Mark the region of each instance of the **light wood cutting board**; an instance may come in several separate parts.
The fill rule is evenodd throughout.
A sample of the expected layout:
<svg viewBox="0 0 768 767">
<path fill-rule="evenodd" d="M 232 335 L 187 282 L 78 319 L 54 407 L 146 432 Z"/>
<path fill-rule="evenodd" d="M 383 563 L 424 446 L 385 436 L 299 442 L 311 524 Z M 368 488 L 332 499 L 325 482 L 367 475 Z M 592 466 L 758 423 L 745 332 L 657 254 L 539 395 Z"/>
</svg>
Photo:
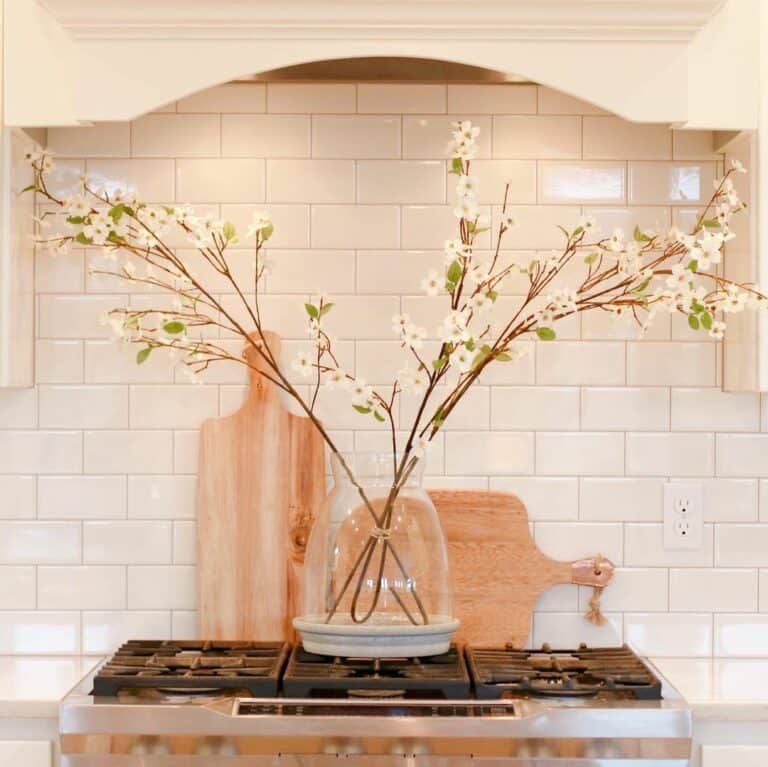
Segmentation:
<svg viewBox="0 0 768 767">
<path fill-rule="evenodd" d="M 200 434 L 198 493 L 198 558 L 199 632 L 202 637 L 213 639 L 273 640 L 294 637 L 290 619 L 299 612 L 299 585 L 304 547 L 314 513 L 325 497 L 324 442 L 309 419 L 289 413 L 281 402 L 276 385 L 250 370 L 248 397 L 240 410 L 230 416 L 209 419 L 203 423 Z M 280 355 L 279 337 L 266 333 L 273 355 Z M 259 356 L 248 346 L 245 352 L 254 363 Z"/>
<path fill-rule="evenodd" d="M 451 490 L 429 490 L 430 495 L 437 509 L 447 539 L 454 594 L 454 614 L 461 622 L 456 641 L 487 645 L 513 644 L 522 648 L 529 636 L 534 605 L 546 590 L 558 584 L 577 583 L 581 585 L 604 586 L 612 579 L 614 567 L 607 559 L 586 558 L 573 563 L 552 560 L 540 551 L 531 536 L 527 511 L 521 500 L 515 495 L 499 492 Z"/>
</svg>

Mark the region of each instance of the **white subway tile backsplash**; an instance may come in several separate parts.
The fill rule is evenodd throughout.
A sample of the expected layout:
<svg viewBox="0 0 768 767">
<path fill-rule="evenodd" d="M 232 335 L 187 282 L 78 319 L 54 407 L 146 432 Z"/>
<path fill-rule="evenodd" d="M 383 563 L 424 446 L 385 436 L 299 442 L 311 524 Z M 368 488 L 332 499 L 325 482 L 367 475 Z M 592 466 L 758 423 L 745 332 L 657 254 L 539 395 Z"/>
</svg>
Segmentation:
<svg viewBox="0 0 768 767">
<path fill-rule="evenodd" d="M 682 431 L 758 431 L 760 422 L 760 399 L 757 393 L 727 392 L 711 389 L 694 389 L 680 388 L 672 390 L 671 409 L 672 429 Z"/>
<path fill-rule="evenodd" d="M 577 478 L 551 477 L 526 477 L 503 476 L 490 478 L 490 489 L 512 493 L 518 496 L 525 505 L 531 520 L 575 520 L 578 516 L 578 482 Z"/>
<path fill-rule="evenodd" d="M 87 431 L 84 435 L 84 470 L 90 474 L 123 474 L 128 473 L 163 474 L 172 471 L 173 451 L 173 433 L 169 431 L 111 430 Z"/>
<path fill-rule="evenodd" d="M 352 203 L 355 199 L 355 169 L 354 162 L 350 160 L 321 160 L 269 159 L 267 165 L 266 198 L 268 202 L 300 202 L 310 199 L 317 203 Z"/>
<path fill-rule="evenodd" d="M 712 434 L 663 433 L 629 433 L 627 437 L 627 474 L 638 476 L 711 476 L 714 472 L 715 461 L 714 438 Z"/>
<path fill-rule="evenodd" d="M 225 157 L 252 157 L 271 158 L 288 157 L 293 158 L 310 156 L 311 124 L 309 115 L 226 115 L 221 116 L 221 155 Z"/>
<path fill-rule="evenodd" d="M 277 267 L 268 275 L 267 291 L 277 293 L 299 293 L 303 294 L 316 293 L 321 289 L 333 295 L 355 292 L 355 254 L 352 250 L 340 251 L 321 250 L 307 251 L 286 251 L 274 252 Z M 378 292 L 372 289 L 364 292 Z"/>
<path fill-rule="evenodd" d="M 176 201 L 194 203 L 218 201 L 224 203 L 240 203 L 263 202 L 265 198 L 265 163 L 263 159 L 196 158 L 192 159 L 181 159 L 176 162 Z"/>
<path fill-rule="evenodd" d="M 481 135 L 491 137 L 492 118 L 488 116 L 464 115 L 460 117 L 456 115 L 404 115 L 402 129 L 402 156 L 406 159 L 449 159 L 451 155 L 450 145 L 447 139 L 453 129 L 452 123 L 462 119 L 468 119 L 481 130 Z M 484 159 L 491 156 L 491 142 L 487 140 L 478 145 L 477 157 Z"/>
<path fill-rule="evenodd" d="M 267 111 L 274 113 L 320 114 L 325 113 L 335 114 L 352 113 L 356 112 L 357 86 L 351 83 L 279 83 L 267 83 Z"/>
<path fill-rule="evenodd" d="M 156 353 L 151 355 L 142 365 L 137 364 L 137 349 L 134 345 L 115 342 L 94 340 L 84 342 L 84 361 L 80 359 L 80 365 L 84 372 L 85 382 L 89 384 L 170 383 L 173 379 L 173 363 L 168 355 Z"/>
<path fill-rule="evenodd" d="M 357 203 L 441 204 L 446 202 L 446 167 L 443 161 L 364 160 L 357 162 Z"/>
<path fill-rule="evenodd" d="M 37 568 L 31 565 L 18 565 L 8 566 L 2 565 L 0 569 L 0 581 L 4 585 L 0 593 L 0 610 L 19 610 L 36 609 L 36 572 Z"/>
<path fill-rule="evenodd" d="M 712 620 L 710 614 L 692 613 L 627 613 L 624 617 L 624 639 L 639 655 L 655 657 L 701 657 L 711 655 L 713 646 Z"/>
<path fill-rule="evenodd" d="M 723 567 L 768 567 L 768 525 L 758 524 L 733 524 L 731 525 L 716 525 L 715 530 L 715 565 Z"/>
<path fill-rule="evenodd" d="M 269 241 L 269 247 L 270 253 L 276 249 L 289 248 L 308 248 L 310 243 L 309 232 L 310 208 L 309 204 L 273 204 L 269 203 L 269 211 L 275 230 Z M 223 219 L 232 221 L 236 226 L 244 243 L 248 243 L 245 233 L 255 211 L 262 210 L 265 206 L 231 205 L 221 205 Z"/>
<path fill-rule="evenodd" d="M 206 385 L 169 386 L 137 385 L 130 388 L 130 424 L 132 428 L 142 429 L 161 428 L 198 428 L 204 419 L 218 415 L 218 387 Z"/>
<path fill-rule="evenodd" d="M 171 617 L 169 611 L 132 611 L 85 611 L 82 615 L 82 653 L 90 655 L 105 655 L 113 653 L 129 637 L 150 637 L 158 639 L 171 638 Z"/>
<path fill-rule="evenodd" d="M 124 609 L 126 605 L 126 575 L 124 567 L 111 565 L 105 566 L 89 566 L 43 566 L 38 568 L 37 605 L 39 609 Z"/>
<path fill-rule="evenodd" d="M 709 198 L 715 177 L 715 164 L 711 162 L 692 163 L 678 162 L 629 162 L 629 199 L 632 204 L 649 205 L 659 204 L 688 205 L 706 202 Z"/>
<path fill-rule="evenodd" d="M 531 160 L 475 160 L 471 166 L 471 175 L 476 179 L 478 186 L 477 200 L 481 203 L 485 203 L 501 205 L 504 201 L 506 192 L 508 204 L 527 204 L 536 202 L 536 163 Z M 455 193 L 456 176 L 450 176 L 448 186 L 449 202 L 454 199 Z"/>
<path fill-rule="evenodd" d="M 48 148 L 56 154 L 63 157 L 126 157 L 130 155 L 130 138 L 131 128 L 130 124 L 122 122 L 102 122 L 89 127 L 53 127 L 48 129 Z"/>
<path fill-rule="evenodd" d="M 492 150 L 494 158 L 539 159 L 579 159 L 581 155 L 581 118 L 577 116 L 540 116 L 517 115 L 513 116 L 496 116 L 493 120 L 493 137 Z"/>
<path fill-rule="evenodd" d="M 492 389 L 492 425 L 494 429 L 558 431 L 579 429 L 579 390 L 574 387 L 540 387 L 499 387 Z"/>
<path fill-rule="evenodd" d="M 11 521 L 0 521 L 0 564 L 66 564 L 79 562 L 81 554 L 81 524 L 74 522 Z"/>
<path fill-rule="evenodd" d="M 446 466 L 448 473 L 472 475 L 476 474 L 491 475 L 522 474 L 534 474 L 534 439 L 532 434 L 517 432 L 457 432 L 446 435 Z"/>
<path fill-rule="evenodd" d="M 583 388 L 581 394 L 581 410 L 582 428 L 594 430 L 615 430 L 619 431 L 634 430 L 642 430 L 655 431 L 669 428 L 669 390 L 665 388 L 644 387 L 640 388 L 612 388 Z"/>
<path fill-rule="evenodd" d="M 83 561 L 87 564 L 160 564 L 170 563 L 172 556 L 172 526 L 170 521 L 85 521 L 83 525 Z"/>
<path fill-rule="evenodd" d="M 258 83 L 235 82 L 219 85 L 196 93 L 182 99 L 177 102 L 176 110 L 180 113 L 259 113 L 265 111 L 266 85 Z"/>
<path fill-rule="evenodd" d="M 624 463 L 624 438 L 622 434 L 606 433 L 541 432 L 536 434 L 536 473 L 555 476 L 562 475 L 572 476 L 587 475 L 617 475 L 623 473 Z"/>
<path fill-rule="evenodd" d="M 80 293 L 84 292 L 85 276 L 85 260 L 83 250 L 77 249 L 64 254 L 55 254 L 38 250 L 35 256 L 35 284 L 37 293 Z"/>
<path fill-rule="evenodd" d="M 768 657 L 768 615 L 718 615 L 714 615 L 715 631 L 715 637 L 714 656 L 719 657 Z"/>
<path fill-rule="evenodd" d="M 538 344 L 537 349 L 536 369 L 537 385 L 574 385 L 617 386 L 624 383 L 625 375 L 625 345 L 617 342 L 572 342 L 556 341 Z"/>
<path fill-rule="evenodd" d="M 718 434 L 716 438 L 717 442 L 717 472 L 718 476 L 743 477 L 768 477 L 768 434 Z"/>
<path fill-rule="evenodd" d="M 535 114 L 537 100 L 536 85 L 510 84 L 470 85 L 453 84 L 447 87 L 447 107 L 449 113 L 466 114 Z"/>
<path fill-rule="evenodd" d="M 360 292 L 388 294 L 411 293 L 419 290 L 421 281 L 430 271 L 438 271 L 444 267 L 444 257 L 442 251 L 359 251 L 357 255 L 357 288 Z M 353 273 L 355 269 L 346 268 L 345 273 Z"/>
<path fill-rule="evenodd" d="M 670 610 L 677 612 L 718 612 L 722 613 L 756 611 L 758 602 L 758 579 L 756 570 L 736 569 L 671 569 L 670 574 Z"/>
<path fill-rule="evenodd" d="M 662 481 L 658 479 L 610 478 L 585 478 L 580 480 L 579 516 L 581 520 L 604 521 L 654 521 L 662 519 L 663 497 Z"/>
<path fill-rule="evenodd" d="M 197 560 L 197 538 L 196 523 L 193 521 L 175 521 L 173 524 L 173 561 L 175 565 L 194 565 Z M 191 579 L 196 578 L 196 571 L 191 567 Z"/>
<path fill-rule="evenodd" d="M 586 552 L 599 552 L 618 566 L 623 562 L 623 532 L 621 523 L 604 523 L 536 522 L 534 526 L 534 536 L 537 546 L 549 557 L 559 560 L 574 560 L 584 556 Z"/>
<path fill-rule="evenodd" d="M 168 475 L 166 476 L 134 476 L 128 478 L 127 516 L 132 519 L 192 519 L 195 515 L 196 493 L 196 477 Z M 177 433 L 177 445 L 180 440 Z"/>
<path fill-rule="evenodd" d="M 625 166 L 620 163 L 578 162 L 538 162 L 538 202 L 544 204 L 623 204 L 626 199 Z"/>
<path fill-rule="evenodd" d="M 41 337 L 53 339 L 72 339 L 105 338 L 109 336 L 109 328 L 101 321 L 106 313 L 122 303 L 119 296 L 53 295 L 41 295 L 39 299 L 39 319 L 38 332 Z"/>
<path fill-rule="evenodd" d="M 571 613 L 543 612 L 535 613 L 533 621 L 532 645 L 528 644 L 525 646 L 540 646 L 546 642 L 550 642 L 555 638 L 558 644 L 570 647 L 578 647 L 582 642 L 592 646 L 608 647 L 621 645 L 624 640 L 620 613 L 605 613 L 606 622 L 603 626 L 598 626 L 585 620 L 582 612 L 577 611 Z"/>
<path fill-rule="evenodd" d="M 96 159 L 87 161 L 87 174 L 91 184 L 97 188 L 104 188 L 111 196 L 120 189 L 124 192 L 133 191 L 149 202 L 158 203 L 174 199 L 175 180 L 173 159 L 113 159 Z"/>
<path fill-rule="evenodd" d="M 608 612 L 617 611 L 665 612 L 669 609 L 668 590 L 668 572 L 661 568 L 628 568 L 618 567 L 609 588 L 602 592 L 600 601 L 601 609 Z M 583 586 L 579 591 L 579 609 L 585 611 L 590 607 L 588 603 L 593 594 L 593 589 Z"/>
<path fill-rule="evenodd" d="M 714 149 L 714 135 L 712 131 L 700 130 L 672 130 L 674 159 L 691 159 L 704 160 L 721 159 Z"/>
<path fill-rule="evenodd" d="M 132 123 L 132 155 L 139 157 L 188 157 L 192 156 L 209 157 L 219 155 L 221 139 L 220 126 L 221 121 L 218 115 L 199 114 L 195 115 L 163 114 L 151 114 L 139 118 Z"/>
<path fill-rule="evenodd" d="M 399 207 L 392 205 L 369 205 L 361 206 L 329 205 L 313 205 L 311 211 L 311 243 L 313 248 L 344 249 L 394 249 L 400 246 Z"/>
<path fill-rule="evenodd" d="M 50 384 L 83 383 L 84 354 L 82 341 L 76 340 L 51 340 L 37 339 L 36 344 L 36 380 L 38 384 Z"/>
<path fill-rule="evenodd" d="M 704 482 L 704 510 L 705 520 L 712 522 L 733 522 L 756 521 L 758 517 L 758 481 L 754 479 L 709 479 Z"/>
<path fill-rule="evenodd" d="M 632 342 L 627 344 L 627 383 L 636 386 L 647 386 L 652 385 L 688 387 L 695 386 L 714 386 L 716 382 L 716 348 L 714 344 L 702 343 L 674 343 Z"/>
<path fill-rule="evenodd" d="M 80 637 L 80 613 L 75 611 L 10 611 L 0 611 L 0 653 L 5 654 L 42 655 L 73 655 L 81 652 Z"/>
<path fill-rule="evenodd" d="M 113 476 L 82 475 L 84 476 L 42 476 L 38 478 L 38 516 L 42 519 L 118 519 L 126 517 L 126 481 L 124 477 Z"/>
<path fill-rule="evenodd" d="M 583 155 L 585 159 L 621 159 L 644 160 L 665 160 L 672 158 L 672 133 L 667 125 L 639 123 L 632 123 L 614 116 L 584 116 L 583 121 Z"/>
<path fill-rule="evenodd" d="M 574 114 L 578 115 L 605 114 L 603 110 L 598 107 L 587 102 L 579 99 L 569 94 L 543 86 L 538 86 L 538 112 L 541 114 Z"/>
<path fill-rule="evenodd" d="M 35 476 L 16 476 L 0 474 L 0 519 L 27 519 L 34 518 L 36 514 L 36 489 L 37 485 Z"/>
<path fill-rule="evenodd" d="M 446 109 L 446 85 L 440 84 L 407 84 L 385 83 L 360 83 L 357 87 L 357 109 L 359 113 L 374 113 L 378 114 L 401 113 L 444 113 Z"/>
<path fill-rule="evenodd" d="M 129 609 L 146 610 L 181 609 L 188 610 L 195 609 L 197 601 L 196 592 L 196 572 L 194 567 L 174 565 L 172 566 L 128 566 L 128 575 L 127 599 Z"/>
<path fill-rule="evenodd" d="M 431 205 L 418 206 L 414 205 L 402 206 L 402 231 L 401 248 L 411 250 L 418 250 L 441 249 L 445 240 L 457 237 L 458 227 L 457 220 L 453 211 L 453 206 Z M 479 234 L 475 244 L 479 248 L 488 248 L 490 241 L 489 232 Z M 488 214 L 489 210 L 481 205 L 481 213 Z"/>
<path fill-rule="evenodd" d="M 13 474 L 36 473 L 65 474 L 81 472 L 83 468 L 82 445 L 82 433 L 78 431 L 7 431 L 0 431 L 0 473 Z"/>
<path fill-rule="evenodd" d="M 629 566 L 648 567 L 711 567 L 713 563 L 713 525 L 705 523 L 702 546 L 698 549 L 678 550 L 666 550 L 663 541 L 663 523 L 625 524 L 625 564 Z"/>
<path fill-rule="evenodd" d="M 0 428 L 7 429 L 16 429 L 33 428 L 38 425 L 38 392 L 34 389 L 2 388 L 0 392 Z"/>
<path fill-rule="evenodd" d="M 128 397 L 125 387 L 110 386 L 78 385 L 76 386 L 41 386 L 39 390 L 39 409 L 40 427 L 45 428 L 123 428 L 128 426 Z"/>
<path fill-rule="evenodd" d="M 401 118 L 389 116 L 352 116 L 320 115 L 312 118 L 312 156 L 319 158 L 346 158 L 359 159 L 382 158 L 399 158 L 401 150 Z"/>
</svg>

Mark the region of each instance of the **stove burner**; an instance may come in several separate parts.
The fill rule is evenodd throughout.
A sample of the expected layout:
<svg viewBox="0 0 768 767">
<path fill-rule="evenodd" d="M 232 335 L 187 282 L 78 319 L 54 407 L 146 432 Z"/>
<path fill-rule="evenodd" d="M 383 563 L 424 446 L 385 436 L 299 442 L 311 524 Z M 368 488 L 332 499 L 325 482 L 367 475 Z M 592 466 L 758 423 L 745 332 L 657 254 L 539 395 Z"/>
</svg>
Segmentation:
<svg viewBox="0 0 768 767">
<path fill-rule="evenodd" d="M 328 657 L 307 652 L 300 645 L 293 649 L 283 676 L 283 690 L 287 697 L 307 698 L 314 697 L 349 697 L 362 698 L 399 696 L 405 698 L 464 699 L 470 695 L 470 681 L 464 657 L 453 645 L 446 654 L 421 658 L 393 658 L 379 659 L 352 657 Z"/>
<path fill-rule="evenodd" d="M 540 651 L 515 649 L 509 645 L 505 648 L 467 648 L 467 659 L 474 683 L 476 697 L 480 699 L 495 699 L 522 695 L 537 696 L 594 696 L 654 700 L 661 699 L 661 682 L 629 647 L 589 648 L 583 644 L 576 650 L 552 650 L 546 643 Z"/>
<path fill-rule="evenodd" d="M 148 688 L 173 695 L 200 692 L 209 694 L 224 690 L 247 690 L 253 697 L 269 697 L 277 694 L 280 673 L 288 654 L 289 646 L 281 642 L 170 641 L 133 640 L 122 645 L 115 655 L 100 669 L 94 679 L 93 695 L 111 696 L 127 688 Z"/>
</svg>

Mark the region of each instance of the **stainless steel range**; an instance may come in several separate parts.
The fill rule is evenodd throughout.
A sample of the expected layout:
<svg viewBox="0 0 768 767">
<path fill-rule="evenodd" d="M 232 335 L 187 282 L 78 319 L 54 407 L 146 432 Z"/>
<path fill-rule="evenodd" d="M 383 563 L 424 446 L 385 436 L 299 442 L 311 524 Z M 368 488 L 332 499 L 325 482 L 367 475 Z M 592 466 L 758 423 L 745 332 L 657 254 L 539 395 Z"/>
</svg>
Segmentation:
<svg viewBox="0 0 768 767">
<path fill-rule="evenodd" d="M 415 765 L 449 767 L 474 761 L 534 767 L 629 767 L 682 767 L 690 762 L 692 713 L 675 690 L 627 648 L 580 648 L 573 650 L 454 647 L 445 655 L 419 659 L 327 658 L 279 643 L 173 642 L 127 642 L 115 656 L 85 678 L 63 701 L 59 710 L 63 767 L 196 767 L 200 765 L 235 767 L 337 763 L 339 757 L 354 755 L 353 765 Z"/>
</svg>

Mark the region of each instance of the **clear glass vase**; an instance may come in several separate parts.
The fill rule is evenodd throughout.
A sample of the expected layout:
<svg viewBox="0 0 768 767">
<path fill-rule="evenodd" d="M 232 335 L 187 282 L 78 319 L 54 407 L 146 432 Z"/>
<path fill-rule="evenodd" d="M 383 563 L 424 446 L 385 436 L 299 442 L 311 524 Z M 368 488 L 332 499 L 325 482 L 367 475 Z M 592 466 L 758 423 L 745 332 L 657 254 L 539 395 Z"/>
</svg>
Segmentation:
<svg viewBox="0 0 768 767">
<path fill-rule="evenodd" d="M 293 621 L 308 651 L 329 655 L 377 657 L 434 655 L 447 651 L 451 637 L 460 624 L 452 618 L 452 594 L 445 537 L 435 507 L 422 485 L 423 462 L 413 459 L 406 464 L 411 468 L 392 490 L 397 469 L 391 454 L 361 453 L 332 457 L 334 485 L 318 514 L 310 534 L 305 555 L 304 576 L 303 615 Z"/>
</svg>

